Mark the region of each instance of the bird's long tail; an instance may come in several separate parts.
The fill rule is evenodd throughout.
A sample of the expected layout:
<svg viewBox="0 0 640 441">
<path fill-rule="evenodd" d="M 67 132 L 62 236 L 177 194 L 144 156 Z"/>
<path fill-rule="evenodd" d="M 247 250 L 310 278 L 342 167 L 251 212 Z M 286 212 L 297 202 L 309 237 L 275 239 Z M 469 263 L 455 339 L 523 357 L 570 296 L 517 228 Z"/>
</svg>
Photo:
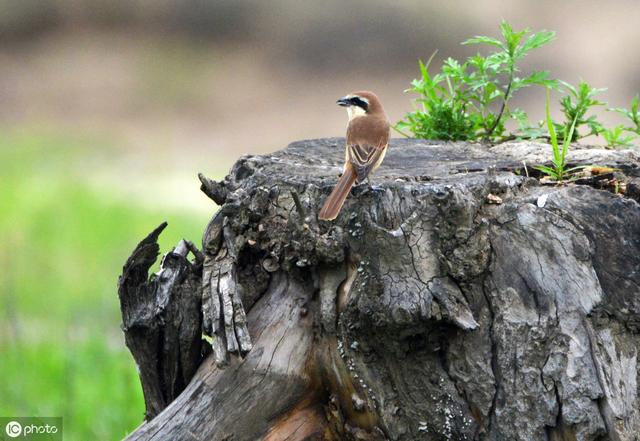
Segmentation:
<svg viewBox="0 0 640 441">
<path fill-rule="evenodd" d="M 352 187 L 356 180 L 357 174 L 353 167 L 347 167 L 321 209 L 318 216 L 320 220 L 332 220 L 336 218 L 340 211 Z"/>
</svg>

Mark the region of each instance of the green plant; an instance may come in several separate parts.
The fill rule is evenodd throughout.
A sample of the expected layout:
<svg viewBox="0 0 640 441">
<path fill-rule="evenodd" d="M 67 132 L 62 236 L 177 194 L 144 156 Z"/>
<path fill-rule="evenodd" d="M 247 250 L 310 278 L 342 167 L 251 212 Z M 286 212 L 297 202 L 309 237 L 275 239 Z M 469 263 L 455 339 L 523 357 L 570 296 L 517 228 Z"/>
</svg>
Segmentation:
<svg viewBox="0 0 640 441">
<path fill-rule="evenodd" d="M 461 44 L 487 44 L 500 49 L 485 58 L 479 55 L 470 58 L 470 65 L 475 68 L 475 75 L 471 75 L 473 80 L 472 89 L 478 92 L 472 96 L 479 104 L 482 112 L 484 133 L 481 135 L 486 139 L 490 139 L 493 135 L 502 136 L 505 130 L 503 116 L 509 116 L 522 121 L 525 112 L 516 109 L 510 112 L 508 104 L 514 93 L 520 89 L 534 85 L 540 85 L 548 87 L 556 87 L 557 83 L 549 77 L 549 71 L 535 71 L 522 79 L 515 74 L 520 71 L 516 64 L 530 52 L 547 44 L 555 37 L 555 33 L 551 31 L 541 31 L 530 35 L 524 40 L 524 36 L 531 31 L 526 29 L 516 33 L 509 23 L 503 20 L 500 26 L 503 42 L 486 36 L 478 36 L 465 41 Z M 501 103 L 500 108 L 497 114 L 493 114 L 488 110 L 490 105 L 498 99 Z M 500 77 L 506 78 L 506 84 L 500 88 Z"/>
<path fill-rule="evenodd" d="M 602 131 L 602 135 L 607 143 L 607 147 L 613 148 L 618 147 L 629 147 L 632 145 L 632 141 L 636 138 L 634 135 L 628 135 L 624 136 L 624 132 L 628 129 L 623 125 L 619 125 L 610 129 L 606 129 Z"/>
<path fill-rule="evenodd" d="M 412 81 L 410 90 L 422 95 L 417 101 L 421 104 L 421 109 L 407 114 L 404 121 L 399 122 L 396 126 L 396 130 L 408 129 L 416 137 L 432 139 L 459 140 L 474 139 L 478 123 L 473 116 L 466 113 L 469 101 L 468 91 L 464 86 L 462 68 L 457 61 L 450 58 L 445 61 L 442 73 L 432 77 L 428 71 L 429 65 L 433 57 L 433 55 L 425 65 L 420 59 L 419 63 L 421 78 Z"/>
<path fill-rule="evenodd" d="M 560 100 L 561 107 L 565 118 L 564 122 L 560 123 L 554 123 L 555 128 L 564 138 L 571 125 L 574 125 L 575 129 L 572 136 L 571 141 L 574 142 L 581 138 L 592 135 L 599 135 L 604 131 L 604 127 L 598 120 L 596 115 L 587 115 L 591 108 L 607 104 L 594 98 L 597 95 L 605 91 L 605 88 L 594 88 L 584 81 L 580 82 L 577 87 L 561 80 L 560 82 L 566 94 Z M 589 132 L 583 135 L 579 133 L 580 127 L 585 125 L 589 128 Z"/>
<path fill-rule="evenodd" d="M 518 64 L 528 53 L 549 43 L 556 34 L 550 30 L 532 33 L 527 29 L 515 32 L 508 22 L 502 21 L 500 25 L 501 39 L 484 36 L 477 36 L 463 42 L 464 46 L 480 44 L 491 46 L 496 49 L 487 55 L 477 54 L 468 58 L 462 63 L 450 57 L 444 61 L 440 71 L 433 76 L 429 71 L 433 55 L 426 64 L 419 60 L 420 78 L 412 80 L 410 88 L 404 91 L 417 94 L 415 110 L 406 114 L 394 127 L 400 134 L 422 138 L 449 140 L 480 140 L 498 142 L 513 139 L 550 139 L 551 135 L 545 120 L 533 125 L 524 110 L 510 106 L 516 91 L 526 87 L 539 85 L 564 92 L 559 101 L 564 118 L 560 121 L 551 121 L 556 135 L 565 139 L 572 127 L 570 142 L 574 142 L 588 136 L 601 136 L 610 148 L 630 146 L 637 137 L 626 133 L 640 134 L 640 95 L 633 98 L 630 109 L 621 108 L 607 109 L 617 112 L 629 120 L 630 124 L 607 128 L 599 121 L 595 108 L 607 104 L 596 97 L 607 89 L 591 87 L 586 81 L 580 81 L 577 86 L 550 78 L 548 71 L 537 70 L 528 75 L 520 76 Z M 511 119 L 518 127 L 508 132 L 506 125 Z"/>
<path fill-rule="evenodd" d="M 478 36 L 465 41 L 464 45 L 485 44 L 498 49 L 486 56 L 480 54 L 470 57 L 463 64 L 452 58 L 445 60 L 440 73 L 432 76 L 427 72 L 433 55 L 428 63 L 419 62 L 421 78 L 413 80 L 407 92 L 417 93 L 420 97 L 415 100 L 421 106 L 417 110 L 407 113 L 404 119 L 396 124 L 395 128 L 401 133 L 406 129 L 417 137 L 452 140 L 465 140 L 481 138 L 485 140 L 500 140 L 505 134 L 505 120 L 509 118 L 516 119 L 521 126 L 525 126 L 526 115 L 523 111 L 510 108 L 509 103 L 516 91 L 534 85 L 542 85 L 548 87 L 556 87 L 557 83 L 549 77 L 549 71 L 535 71 L 529 75 L 522 77 L 518 76 L 519 69 L 517 63 L 533 50 L 545 45 L 554 38 L 555 32 L 543 31 L 531 34 L 528 29 L 517 32 L 504 20 L 500 26 L 502 40 L 484 36 Z"/>
<path fill-rule="evenodd" d="M 632 100 L 630 109 L 620 108 L 608 109 L 618 113 L 624 116 L 630 120 L 633 126 L 629 126 L 625 127 L 625 130 L 640 135 L 640 121 L 639 104 L 640 96 L 636 95 Z"/>
<path fill-rule="evenodd" d="M 545 108 L 546 112 L 546 122 L 553 151 L 552 166 L 535 166 L 536 169 L 543 172 L 553 180 L 558 181 L 562 181 L 570 174 L 585 167 L 580 166 L 567 169 L 566 155 L 573 136 L 577 120 L 577 116 L 572 122 L 566 135 L 563 135 L 563 144 L 561 150 L 558 144 L 558 139 L 554 125 L 550 115 L 549 104 L 549 92 L 547 89 L 546 104 Z"/>
</svg>

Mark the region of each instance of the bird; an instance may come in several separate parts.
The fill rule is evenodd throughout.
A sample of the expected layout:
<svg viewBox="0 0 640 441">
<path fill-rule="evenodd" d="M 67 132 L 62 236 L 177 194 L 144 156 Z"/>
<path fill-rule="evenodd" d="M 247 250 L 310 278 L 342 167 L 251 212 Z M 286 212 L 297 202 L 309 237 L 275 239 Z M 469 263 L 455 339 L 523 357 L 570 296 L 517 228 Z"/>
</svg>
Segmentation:
<svg viewBox="0 0 640 441">
<path fill-rule="evenodd" d="M 349 120 L 347 125 L 345 160 L 343 171 L 337 183 L 318 214 L 319 220 L 334 220 L 338 215 L 354 183 L 360 183 L 366 179 L 369 179 L 369 175 L 380 166 L 385 156 L 389 139 L 390 125 L 383 107 L 378 97 L 372 91 L 357 91 L 349 94 L 337 100 L 338 105 L 346 108 Z"/>
</svg>

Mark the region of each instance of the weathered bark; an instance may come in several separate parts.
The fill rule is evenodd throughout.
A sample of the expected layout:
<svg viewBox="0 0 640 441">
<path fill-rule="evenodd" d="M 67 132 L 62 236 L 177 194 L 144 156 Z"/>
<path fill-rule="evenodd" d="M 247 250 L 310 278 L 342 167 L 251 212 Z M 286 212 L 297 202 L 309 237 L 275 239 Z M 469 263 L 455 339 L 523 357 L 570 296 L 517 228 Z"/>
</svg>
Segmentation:
<svg viewBox="0 0 640 441">
<path fill-rule="evenodd" d="M 637 440 L 640 432 L 640 399 L 637 386 L 640 312 L 640 174 L 638 152 L 574 148 L 570 161 L 617 168 L 563 186 L 541 185 L 532 167 L 550 156 L 550 146 L 525 142 L 491 146 L 395 140 L 374 180 L 381 190 L 362 185 L 354 189 L 336 222 L 318 222 L 316 214 L 340 171 L 343 139 L 302 141 L 272 155 L 241 158 L 222 183 L 200 177 L 204 191 L 221 206 L 204 233 L 202 266 L 190 264 L 187 278 L 154 290 L 155 281 L 146 284 L 147 261 L 158 252 L 152 245 L 159 231 L 143 241 L 126 266 L 120 289 L 127 343 L 139 364 L 149 417 L 169 404 L 159 415 L 144 424 L 128 439 L 285 440 L 319 439 L 340 440 Z M 168 362 L 201 342 L 193 332 L 192 345 L 157 343 L 176 340 L 157 336 L 158 306 L 178 311 L 189 323 L 202 320 L 204 331 L 212 337 L 213 355 L 202 363 L 184 391 L 172 402 L 165 388 Z M 177 306 L 188 293 L 202 300 L 202 312 Z M 139 343 L 140 334 L 153 345 Z"/>
<path fill-rule="evenodd" d="M 141 242 L 126 263 L 118 285 L 118 290 L 123 318 L 123 329 L 127 346 L 131 350 L 137 365 L 143 389 L 146 408 L 145 419 L 152 419 L 182 392 L 193 376 L 202 360 L 201 327 L 201 291 L 200 287 L 202 256 L 193 245 L 183 241 L 171 252 L 164 256 L 160 270 L 148 281 L 148 271 L 155 261 L 159 250 L 157 238 L 167 224 L 163 223 Z M 196 264 L 189 262 L 186 256 L 190 249 L 196 254 Z"/>
</svg>

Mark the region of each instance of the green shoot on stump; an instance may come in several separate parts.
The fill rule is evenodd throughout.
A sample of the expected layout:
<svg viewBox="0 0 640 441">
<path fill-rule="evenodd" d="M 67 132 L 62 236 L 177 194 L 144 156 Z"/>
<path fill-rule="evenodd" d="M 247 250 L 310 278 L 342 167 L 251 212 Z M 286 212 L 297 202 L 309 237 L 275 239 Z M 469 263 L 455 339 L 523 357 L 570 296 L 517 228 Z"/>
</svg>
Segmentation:
<svg viewBox="0 0 640 441">
<path fill-rule="evenodd" d="M 577 119 L 577 115 L 571 123 L 568 133 L 564 138 L 562 148 L 559 147 L 557 134 L 552 120 L 550 115 L 549 96 L 549 90 L 547 90 L 546 103 L 546 121 L 549 132 L 551 145 L 553 150 L 552 166 L 535 166 L 537 170 L 541 171 L 554 181 L 564 181 L 569 175 L 578 170 L 584 168 L 583 166 L 575 167 L 567 169 L 566 155 L 574 133 Z"/>
</svg>

